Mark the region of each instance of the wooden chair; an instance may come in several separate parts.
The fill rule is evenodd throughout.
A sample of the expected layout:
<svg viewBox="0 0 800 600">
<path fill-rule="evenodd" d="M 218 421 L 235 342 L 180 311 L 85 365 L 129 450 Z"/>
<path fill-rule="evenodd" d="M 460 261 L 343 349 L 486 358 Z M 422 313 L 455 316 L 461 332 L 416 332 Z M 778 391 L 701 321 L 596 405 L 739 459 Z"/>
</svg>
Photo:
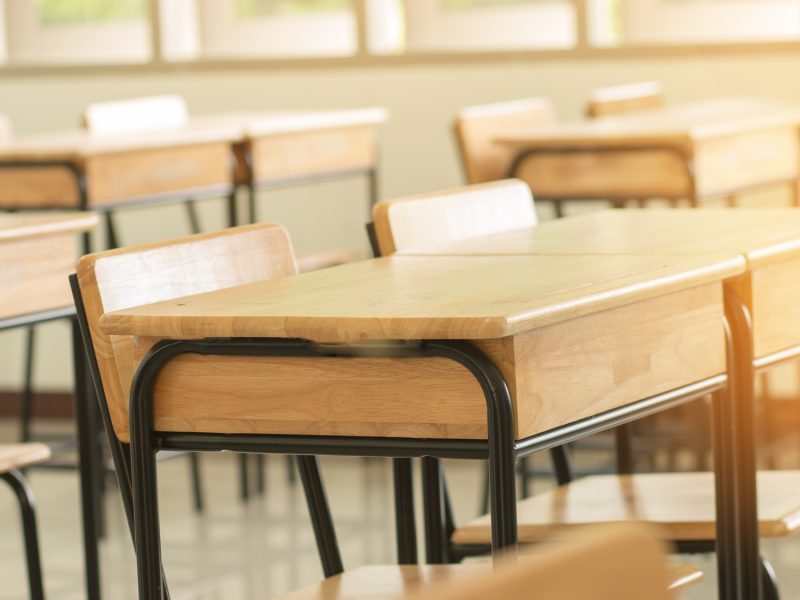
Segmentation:
<svg viewBox="0 0 800 600">
<path fill-rule="evenodd" d="M 90 354 L 90 361 L 101 401 L 101 409 L 108 432 L 128 514 L 132 518 L 131 468 L 129 450 L 128 392 L 138 360 L 136 340 L 126 336 L 107 336 L 99 327 L 101 316 L 109 311 L 291 275 L 297 272 L 296 260 L 288 234 L 282 226 L 274 224 L 259 224 L 192 236 L 166 243 L 150 244 L 89 255 L 80 260 L 77 274 L 72 279 L 78 314 Z M 322 556 L 339 555 L 315 456 L 296 457 Z M 364 573 L 367 581 L 374 581 L 379 590 L 402 588 L 408 572 L 400 567 L 377 567 Z M 452 565 L 423 570 L 421 578 L 448 578 L 465 567 Z M 186 399 L 183 412 L 189 418 L 202 418 L 203 403 L 194 396 Z M 326 572 L 326 576 L 334 576 L 341 572 L 341 567 L 334 572 Z"/>
<path fill-rule="evenodd" d="M 515 156 L 513 152 L 495 142 L 494 137 L 499 132 L 515 128 L 544 128 L 556 123 L 557 118 L 551 102 L 546 98 L 539 97 L 512 101 L 468 107 L 461 110 L 456 116 L 454 128 L 462 163 L 468 183 L 475 184 L 508 179 Z M 562 215 L 561 201 L 555 201 L 554 206 L 558 216 Z"/>
<path fill-rule="evenodd" d="M 528 228 L 537 225 L 537 217 L 530 188 L 521 180 L 504 180 L 441 192 L 407 197 L 397 200 L 380 202 L 373 209 L 374 226 L 381 256 L 387 256 L 397 252 L 412 252 L 416 249 L 430 248 L 432 244 L 442 246 L 466 239 L 499 233 L 519 228 Z"/>
<path fill-rule="evenodd" d="M 188 107 L 184 99 L 175 95 L 163 95 L 88 104 L 82 116 L 82 124 L 90 134 L 100 136 L 110 136 L 176 129 L 187 126 L 189 119 Z M 199 233 L 201 228 L 193 199 L 184 201 L 192 233 Z M 109 240 L 108 246 L 113 248 L 118 246 L 118 238 L 113 223 L 113 211 L 105 211 L 107 229 Z"/>
<path fill-rule="evenodd" d="M 17 498 L 21 513 L 25 544 L 29 591 L 31 600 L 43 600 L 44 596 L 35 509 L 33 493 L 20 470 L 28 466 L 47 461 L 50 457 L 50 449 L 45 445 L 37 443 L 26 443 L 28 444 L 0 445 L 0 478 L 6 482 L 14 492 Z"/>
<path fill-rule="evenodd" d="M 182 97 L 174 95 L 163 95 L 149 97 L 92 103 L 87 106 L 82 116 L 82 124 L 91 135 L 108 136 L 177 129 L 186 126 L 189 121 L 189 112 L 187 104 Z M 203 510 L 203 501 L 198 458 L 197 454 L 189 454 L 195 509 L 199 512 Z M 190 199 L 184 203 L 192 233 L 199 233 L 201 228 L 194 201 Z M 106 229 L 111 249 L 117 247 L 119 239 L 113 221 L 114 211 L 105 211 Z M 243 481 L 242 485 L 243 489 L 242 496 L 246 499 L 248 485 Z M 243 464 L 240 470 L 243 478 L 248 471 Z"/>
<path fill-rule="evenodd" d="M 596 89 L 591 92 L 587 107 L 587 117 L 595 118 L 661 107 L 663 103 L 662 87 L 660 83 L 652 81 L 648 81 Z"/>
<path fill-rule="evenodd" d="M 521 501 L 518 505 L 519 539 L 521 543 L 539 543 L 558 530 L 592 524 L 637 520 L 655 523 L 664 531 L 666 539 L 676 542 L 679 551 L 696 552 L 713 552 L 716 535 L 714 480 L 711 472 L 619 475 L 596 475 L 572 481 L 567 468 L 567 476 L 559 475 L 560 487 Z M 381 202 L 374 209 L 375 231 L 379 247 L 387 252 L 433 249 L 445 243 L 501 231 L 503 227 L 492 228 L 484 223 L 487 215 L 475 209 L 476 202 L 513 211 L 515 193 L 519 193 L 517 181 L 510 180 L 487 186 L 468 187 L 447 192 Z M 787 536 L 800 530 L 800 505 L 790 490 L 800 489 L 800 471 L 759 472 L 759 525 L 762 536 L 775 537 Z M 484 547 L 491 543 L 490 518 L 486 515 L 455 530 L 451 542 L 462 547 Z M 777 587 L 770 565 L 763 560 L 765 599 L 777 598 Z M 517 227 L 512 219 L 506 230 Z M 435 223 L 437 218 L 442 220 L 438 231 Z"/>
</svg>

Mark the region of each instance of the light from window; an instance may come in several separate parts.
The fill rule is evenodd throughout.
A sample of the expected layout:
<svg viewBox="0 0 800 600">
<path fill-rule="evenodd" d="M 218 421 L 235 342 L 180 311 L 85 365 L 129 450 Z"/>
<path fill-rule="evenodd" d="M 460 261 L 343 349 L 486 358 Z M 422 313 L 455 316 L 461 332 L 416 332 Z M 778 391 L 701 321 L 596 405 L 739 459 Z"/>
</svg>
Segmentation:
<svg viewBox="0 0 800 600">
<path fill-rule="evenodd" d="M 236 14 L 238 18 L 252 18 L 267 17 L 285 14 L 297 14 L 321 12 L 332 12 L 345 10 L 351 7 L 349 0 L 236 0 Z"/>
<path fill-rule="evenodd" d="M 41 22 L 48 25 L 55 25 L 94 22 L 115 22 L 140 20 L 144 18 L 146 13 L 145 0 L 36 0 L 38 14 Z"/>
<path fill-rule="evenodd" d="M 529 4 L 531 0 L 440 0 L 441 7 L 445 10 L 460 10 L 480 8 L 488 8 L 506 5 L 517 4 Z"/>
</svg>

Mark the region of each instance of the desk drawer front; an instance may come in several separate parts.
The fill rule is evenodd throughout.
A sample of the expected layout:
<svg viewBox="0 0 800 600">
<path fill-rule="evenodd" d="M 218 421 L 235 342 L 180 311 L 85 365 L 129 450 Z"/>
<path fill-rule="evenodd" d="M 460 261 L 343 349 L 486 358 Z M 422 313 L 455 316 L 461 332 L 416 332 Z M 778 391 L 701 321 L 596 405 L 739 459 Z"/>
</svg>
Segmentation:
<svg viewBox="0 0 800 600">
<path fill-rule="evenodd" d="M 514 355 L 518 438 L 522 438 L 724 372 L 726 367 L 721 284 L 707 285 L 576 319 L 517 336 L 515 340 Z"/>
<path fill-rule="evenodd" d="M 275 135 L 258 138 L 252 142 L 252 166 L 256 182 L 296 178 L 356 169 L 365 169 L 374 166 L 376 160 L 374 128 L 367 126 Z"/>
<path fill-rule="evenodd" d="M 59 235 L 20 240 L 4 243 L 0 242 L 0 319 L 25 314 L 70 306 L 72 300 L 67 276 L 75 270 L 76 254 L 76 236 L 72 233 Z"/>
<path fill-rule="evenodd" d="M 225 143 L 207 144 L 153 149 L 144 151 L 128 152 L 94 156 L 87 161 L 87 172 L 90 204 L 99 205 L 192 189 L 231 185 L 233 176 L 233 156 L 229 145 Z"/>
</svg>

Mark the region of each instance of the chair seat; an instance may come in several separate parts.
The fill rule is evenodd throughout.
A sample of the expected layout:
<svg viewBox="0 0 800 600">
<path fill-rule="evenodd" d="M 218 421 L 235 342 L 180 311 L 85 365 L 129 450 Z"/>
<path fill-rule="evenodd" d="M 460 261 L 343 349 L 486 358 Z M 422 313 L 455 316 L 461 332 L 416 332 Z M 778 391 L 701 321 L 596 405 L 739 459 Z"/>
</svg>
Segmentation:
<svg viewBox="0 0 800 600">
<path fill-rule="evenodd" d="M 26 466 L 47 461 L 51 455 L 50 447 L 40 443 L 23 443 L 21 444 L 0 444 L 0 473 L 4 473 L 17 468 L 22 468 Z"/>
<path fill-rule="evenodd" d="M 389 566 L 366 566 L 353 569 L 310 586 L 281 597 L 280 600 L 363 600 L 367 598 L 371 600 L 398 600 L 406 598 L 415 591 L 429 584 L 456 580 L 485 570 L 489 572 L 491 564 L 480 564 Z"/>
<path fill-rule="evenodd" d="M 704 576 L 702 571 L 694 565 L 683 563 L 673 562 L 667 564 L 668 590 L 676 590 L 683 589 L 689 586 L 700 582 Z"/>
<path fill-rule="evenodd" d="M 713 474 L 709 472 L 694 473 L 670 473 L 591 476 L 518 502 L 518 525 L 520 543 L 531 543 L 541 541 L 563 527 L 584 526 L 590 524 L 629 521 L 646 521 L 661 527 L 667 540 L 680 541 L 715 540 L 715 499 Z M 766 471 L 757 473 L 759 530 L 762 537 L 780 537 L 788 535 L 800 527 L 800 471 Z M 468 545 L 491 544 L 490 516 L 486 515 L 462 526 L 454 533 L 453 542 Z"/>
<path fill-rule="evenodd" d="M 316 584 L 281 597 L 278 600 L 363 600 L 367 597 L 371 600 L 399 600 L 404 599 L 414 592 L 430 584 L 456 580 L 485 570 L 489 572 L 492 566 L 488 562 L 453 565 L 374 566 L 360 567 L 322 581 Z M 682 589 L 703 579 L 703 573 L 694 566 L 680 563 L 672 563 L 667 566 L 667 571 L 670 590 Z"/>
</svg>

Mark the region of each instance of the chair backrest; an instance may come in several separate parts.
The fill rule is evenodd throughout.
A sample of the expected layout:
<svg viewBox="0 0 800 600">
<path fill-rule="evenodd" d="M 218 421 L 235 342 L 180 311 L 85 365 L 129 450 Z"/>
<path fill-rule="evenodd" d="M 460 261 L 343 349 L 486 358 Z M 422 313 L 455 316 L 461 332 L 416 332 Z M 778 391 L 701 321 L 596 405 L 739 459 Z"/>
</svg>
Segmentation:
<svg viewBox="0 0 800 600">
<path fill-rule="evenodd" d="M 131 379 L 135 369 L 134 340 L 129 336 L 110 336 L 103 333 L 99 325 L 104 313 L 127 308 L 295 274 L 298 270 L 288 232 L 279 224 L 258 224 L 182 238 L 173 241 L 136 246 L 87 255 L 80 260 L 77 270 L 78 280 L 104 391 L 115 433 L 120 440 L 128 442 L 128 398 Z"/>
<path fill-rule="evenodd" d="M 180 128 L 186 125 L 189 119 L 189 112 L 185 101 L 182 97 L 174 95 L 165 95 L 115 101 L 92 103 L 85 110 L 83 116 L 83 124 L 92 135 L 109 135 Z"/>
<path fill-rule="evenodd" d="M 591 118 L 606 116 L 634 111 L 661 107 L 663 103 L 663 96 L 661 83 L 651 81 L 628 84 L 597 89 L 591 92 L 587 108 L 587 115 Z"/>
<path fill-rule="evenodd" d="M 413 597 L 413 600 L 483 600 L 487 598 L 501 598 L 505 600 L 640 600 L 668 600 L 674 596 L 669 592 L 664 550 L 652 532 L 643 525 L 618 524 L 586 528 L 573 533 L 562 540 L 541 546 L 532 555 L 522 558 L 516 563 L 502 565 L 490 572 L 431 587 Z"/>
<path fill-rule="evenodd" d="M 540 97 L 464 108 L 458 114 L 455 121 L 455 132 L 468 183 L 473 184 L 499 180 L 507 178 L 514 158 L 514 152 L 493 141 L 495 137 L 500 132 L 516 129 L 542 128 L 554 125 L 557 119 L 550 99 Z"/>
<path fill-rule="evenodd" d="M 532 194 L 527 184 L 519 180 L 511 179 L 385 201 L 378 203 L 373 209 L 375 232 L 381 255 L 386 256 L 396 252 L 421 251 L 468 239 L 536 225 L 537 219 Z"/>
</svg>

